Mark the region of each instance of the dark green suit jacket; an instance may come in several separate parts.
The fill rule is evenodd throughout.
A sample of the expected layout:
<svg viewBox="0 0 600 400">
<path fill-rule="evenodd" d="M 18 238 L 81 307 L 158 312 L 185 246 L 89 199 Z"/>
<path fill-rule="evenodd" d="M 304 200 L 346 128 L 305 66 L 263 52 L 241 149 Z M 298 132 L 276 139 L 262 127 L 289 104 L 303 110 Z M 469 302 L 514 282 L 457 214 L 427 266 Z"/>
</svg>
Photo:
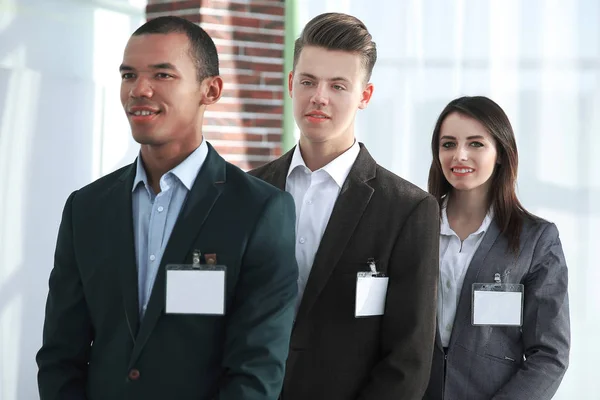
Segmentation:
<svg viewBox="0 0 600 400">
<path fill-rule="evenodd" d="M 73 193 L 66 202 L 58 235 L 54 266 L 50 278 L 42 347 L 37 355 L 39 389 L 42 400 L 75 399 L 103 400 L 130 399 L 259 400 L 276 399 L 281 391 L 297 292 L 297 265 L 295 259 L 295 211 L 292 197 L 227 163 L 209 146 L 209 152 L 183 207 L 166 247 L 144 318 L 139 322 L 136 265 L 132 216 L 132 187 L 136 167 L 133 163 Z M 226 316 L 177 315 L 165 314 L 165 265 L 171 263 L 191 264 L 192 252 L 216 253 L 218 263 L 226 265 Z"/>
</svg>

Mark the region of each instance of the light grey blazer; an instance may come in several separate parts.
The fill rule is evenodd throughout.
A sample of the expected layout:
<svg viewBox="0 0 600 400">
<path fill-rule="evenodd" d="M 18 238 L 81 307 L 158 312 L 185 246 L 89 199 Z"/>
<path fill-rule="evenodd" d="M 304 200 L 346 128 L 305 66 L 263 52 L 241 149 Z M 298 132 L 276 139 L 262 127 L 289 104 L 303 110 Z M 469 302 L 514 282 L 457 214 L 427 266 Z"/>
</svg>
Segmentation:
<svg viewBox="0 0 600 400">
<path fill-rule="evenodd" d="M 431 377 L 424 400 L 542 400 L 551 399 L 558 388 L 568 365 L 570 342 L 570 329 L 567 287 L 568 275 L 558 231 L 554 224 L 539 219 L 525 221 L 520 239 L 520 250 L 517 257 L 508 251 L 508 238 L 501 234 L 496 223 L 492 222 L 468 268 L 460 296 L 453 329 L 446 357 L 442 347 L 438 331 L 434 350 Z M 471 322 L 471 292 L 473 283 L 493 283 L 495 273 L 501 273 L 503 283 L 523 283 L 524 290 L 523 327 L 505 327 L 473 326 Z"/>
</svg>

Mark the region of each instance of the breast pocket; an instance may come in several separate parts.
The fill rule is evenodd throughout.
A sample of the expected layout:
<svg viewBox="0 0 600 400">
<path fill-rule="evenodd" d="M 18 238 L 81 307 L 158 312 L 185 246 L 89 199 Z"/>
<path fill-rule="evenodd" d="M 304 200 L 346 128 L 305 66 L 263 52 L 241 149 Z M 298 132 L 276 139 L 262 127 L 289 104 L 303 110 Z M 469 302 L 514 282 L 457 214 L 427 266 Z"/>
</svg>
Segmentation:
<svg viewBox="0 0 600 400">
<path fill-rule="evenodd" d="M 336 266 L 334 270 L 333 274 L 338 275 L 346 275 L 353 276 L 355 279 L 359 272 L 367 272 L 371 271 L 369 260 L 369 258 L 365 258 L 364 261 L 360 260 L 353 259 L 347 260 L 349 259 L 340 260 Z M 385 274 L 387 276 L 388 269 L 387 266 L 387 262 L 382 261 L 377 258 L 373 258 L 375 265 L 376 270 L 381 273 Z"/>
<path fill-rule="evenodd" d="M 351 317 L 356 323 L 369 324 L 371 320 L 381 318 L 381 315 L 373 315 L 363 316 L 356 318 L 357 292 L 358 274 L 361 273 L 371 272 L 370 268 L 366 260 L 363 262 L 352 260 L 341 260 L 338 264 L 329 279 L 327 285 L 327 301 L 335 303 L 336 309 L 341 311 L 346 317 Z M 387 271 L 386 266 L 382 264 L 382 270 Z"/>
</svg>

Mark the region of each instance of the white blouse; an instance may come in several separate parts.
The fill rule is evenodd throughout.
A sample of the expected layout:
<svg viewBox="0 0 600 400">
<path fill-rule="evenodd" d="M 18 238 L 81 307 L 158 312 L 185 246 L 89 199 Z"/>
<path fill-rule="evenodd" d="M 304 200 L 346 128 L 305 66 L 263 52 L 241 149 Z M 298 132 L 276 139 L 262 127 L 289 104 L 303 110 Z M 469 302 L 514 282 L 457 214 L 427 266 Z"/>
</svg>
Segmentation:
<svg viewBox="0 0 600 400">
<path fill-rule="evenodd" d="M 448 221 L 446 209 L 447 201 L 442 205 L 442 220 L 441 218 L 439 255 L 440 263 L 440 277 L 438 291 L 438 304 L 437 308 L 438 318 L 438 327 L 443 347 L 448 347 L 452 331 L 457 308 L 465 276 L 470 263 L 484 236 L 493 219 L 493 209 L 489 211 L 478 230 L 467 237 L 462 243 L 459 237 L 451 228 Z"/>
</svg>

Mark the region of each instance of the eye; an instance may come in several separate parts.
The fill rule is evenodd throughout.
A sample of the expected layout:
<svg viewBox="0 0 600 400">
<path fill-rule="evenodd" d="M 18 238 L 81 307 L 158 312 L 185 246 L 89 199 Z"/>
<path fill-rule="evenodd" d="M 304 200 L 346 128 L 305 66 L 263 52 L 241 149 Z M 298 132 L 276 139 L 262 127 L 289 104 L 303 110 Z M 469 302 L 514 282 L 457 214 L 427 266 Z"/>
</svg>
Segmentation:
<svg viewBox="0 0 600 400">
<path fill-rule="evenodd" d="M 475 147 L 484 147 L 484 144 L 480 142 L 478 142 L 474 141 L 476 142 L 472 142 L 471 141 L 470 146 Z"/>
<path fill-rule="evenodd" d="M 445 142 L 441 144 L 441 147 L 448 149 L 449 148 L 455 147 L 455 143 L 453 142 Z"/>
<path fill-rule="evenodd" d="M 134 78 L 135 75 L 132 73 L 123 73 L 122 75 L 122 79 L 124 80 L 128 80 Z"/>
<path fill-rule="evenodd" d="M 334 84 L 332 87 L 337 91 L 345 90 L 345 87 L 342 86 L 337 84 Z"/>
<path fill-rule="evenodd" d="M 310 81 L 304 80 L 300 82 L 301 85 L 306 86 L 311 86 L 312 84 L 312 82 Z"/>
<path fill-rule="evenodd" d="M 155 76 L 160 79 L 168 79 L 173 78 L 173 76 L 167 73 L 161 73 L 163 72 L 155 74 L 157 75 Z"/>
</svg>

